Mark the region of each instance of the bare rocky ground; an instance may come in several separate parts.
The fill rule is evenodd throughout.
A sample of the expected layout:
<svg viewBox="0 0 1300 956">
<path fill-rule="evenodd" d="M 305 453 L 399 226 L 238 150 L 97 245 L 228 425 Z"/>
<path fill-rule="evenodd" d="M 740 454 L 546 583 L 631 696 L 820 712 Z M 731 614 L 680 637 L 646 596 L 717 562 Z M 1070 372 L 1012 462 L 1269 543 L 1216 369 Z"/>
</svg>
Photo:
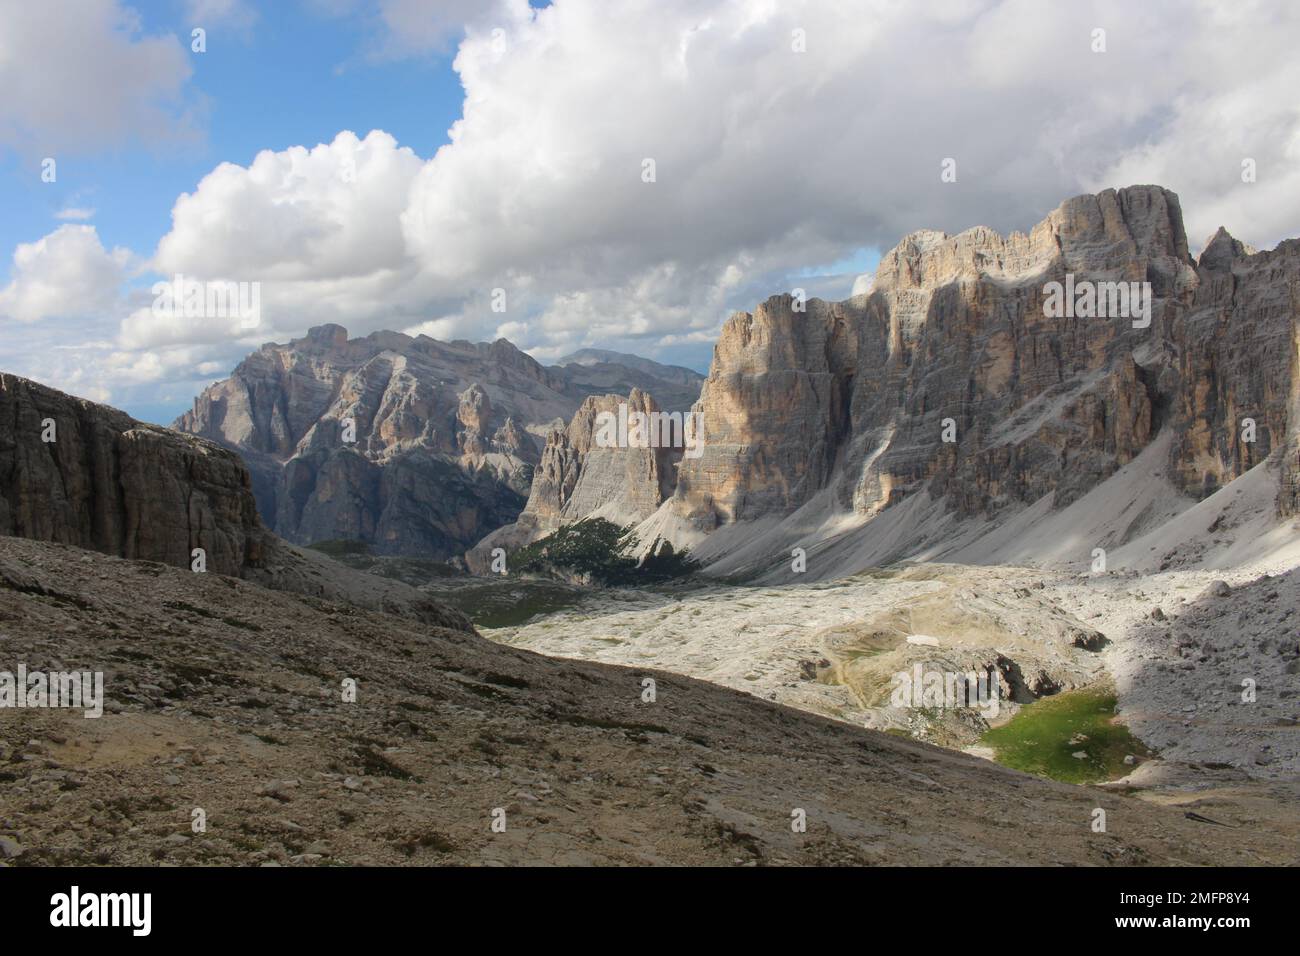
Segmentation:
<svg viewBox="0 0 1300 956">
<path fill-rule="evenodd" d="M 575 607 L 538 617 L 519 626 L 483 630 L 485 636 L 502 643 L 560 657 L 651 667 L 687 674 L 795 708 L 871 727 L 873 715 L 845 687 L 815 679 L 815 669 L 831 652 L 828 643 L 843 626 L 938 588 L 932 581 L 908 582 L 864 576 L 857 580 L 781 588 L 742 588 L 722 586 L 663 592 L 618 589 L 594 590 Z"/>
<path fill-rule="evenodd" d="M 0 709 L 0 852 L 8 865 L 103 864 L 980 864 L 1283 864 L 1300 862 L 1300 840 L 1237 804 L 1222 808 L 1232 829 L 1187 818 L 1185 807 L 1159 807 L 1115 792 L 1041 781 L 962 754 L 807 714 L 684 676 L 541 656 L 414 620 L 259 587 L 239 579 L 108 557 L 66 546 L 0 537 L 0 669 L 102 669 L 110 705 L 99 720 L 66 711 Z M 1093 808 L 1107 809 L 1107 833 L 1091 832 Z M 342 702 L 341 681 L 357 679 L 358 701 Z M 807 833 L 791 831 L 793 809 L 807 811 Z M 642 702 L 642 679 L 657 680 L 657 701 Z M 505 810 L 506 832 L 490 830 L 493 808 Z M 206 812 L 206 833 L 192 832 L 193 809 Z"/>
<path fill-rule="evenodd" d="M 989 757 L 976 742 L 983 731 L 1008 719 L 1023 702 L 1045 693 L 1103 684 L 1117 691 L 1119 719 L 1158 755 L 1113 784 L 1164 804 L 1204 800 L 1214 812 L 1229 803 L 1248 819 L 1270 820 L 1292 836 L 1300 782 L 1300 569 L 1268 571 L 1262 564 L 1226 570 L 1128 571 L 1097 575 L 1057 569 L 924 564 L 865 572 L 837 581 L 779 587 L 710 587 L 678 595 L 595 595 L 586 604 L 517 626 L 483 632 L 496 641 L 556 655 L 620 664 L 637 663 L 700 677 L 796 708 L 867 727 L 889 729 Z M 996 718 L 986 721 L 970 709 L 935 715 L 889 705 L 889 677 L 918 663 L 946 671 L 995 666 L 1019 680 L 1001 681 L 1005 700 Z"/>
<path fill-rule="evenodd" d="M 1189 571 L 1142 575 L 1122 574 L 1071 584 L 1058 589 L 1058 601 L 1115 638 L 1102 654 L 1118 688 L 1122 717 L 1135 734 L 1160 751 L 1163 760 L 1144 765 L 1125 781 L 1137 785 L 1196 782 L 1194 771 L 1206 771 L 1207 781 L 1226 771 L 1234 780 L 1300 781 L 1300 568 L 1278 573 L 1241 568 L 1234 571 Z"/>
<path fill-rule="evenodd" d="M 1053 576 L 1034 569 L 915 565 L 868 571 L 830 582 L 753 587 L 717 585 L 660 592 L 598 591 L 580 605 L 517 626 L 484 631 L 493 640 L 557 656 L 656 667 L 701 678 L 792 707 L 874 729 L 900 729 L 933 743 L 971 744 L 981 729 L 953 714 L 917 723 L 915 713 L 890 706 L 891 677 L 920 663 L 927 669 L 999 674 L 1001 722 L 1037 695 L 1092 685 L 1104 671 L 1099 653 L 1104 635 L 1056 606 L 1043 588 Z"/>
</svg>

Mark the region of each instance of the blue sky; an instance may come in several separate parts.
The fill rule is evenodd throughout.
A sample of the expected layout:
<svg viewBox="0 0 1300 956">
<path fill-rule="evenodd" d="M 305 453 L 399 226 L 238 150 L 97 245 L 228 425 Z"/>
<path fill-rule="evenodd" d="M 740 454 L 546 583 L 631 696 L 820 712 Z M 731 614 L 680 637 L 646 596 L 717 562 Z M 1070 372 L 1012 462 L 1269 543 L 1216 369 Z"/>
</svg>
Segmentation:
<svg viewBox="0 0 1300 956">
<path fill-rule="evenodd" d="M 432 156 L 460 114 L 463 93 L 457 75 L 449 68 L 454 46 L 396 60 L 368 54 L 367 39 L 376 29 L 363 18 L 322 16 L 296 0 L 262 4 L 251 27 L 216 23 L 207 27 L 207 52 L 189 56 L 193 72 L 190 85 L 199 119 L 196 134 L 156 145 L 138 142 L 113 148 L 60 156 L 56 184 L 42 183 L 29 157 L 3 156 L 3 214 L 0 218 L 0 249 L 41 236 L 57 223 L 56 212 L 69 206 L 95 208 L 94 221 L 105 244 L 149 252 L 168 228 L 173 202 L 222 161 L 247 165 L 260 150 L 330 142 L 340 130 L 350 129 L 362 137 L 372 129 L 383 129 L 424 157 Z M 145 34 L 173 33 L 189 47 L 191 27 L 184 3 L 173 0 L 135 0 L 129 5 L 141 15 Z"/>
</svg>

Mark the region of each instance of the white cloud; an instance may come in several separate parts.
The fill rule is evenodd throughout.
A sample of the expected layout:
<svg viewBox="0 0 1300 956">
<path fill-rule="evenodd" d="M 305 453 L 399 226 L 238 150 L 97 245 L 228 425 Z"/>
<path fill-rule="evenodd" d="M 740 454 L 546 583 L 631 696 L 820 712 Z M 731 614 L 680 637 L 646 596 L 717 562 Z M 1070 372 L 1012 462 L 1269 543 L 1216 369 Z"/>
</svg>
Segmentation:
<svg viewBox="0 0 1300 956">
<path fill-rule="evenodd" d="M 205 177 L 193 193 L 183 194 L 174 205 L 172 230 L 160 241 L 154 265 L 162 274 L 185 273 L 201 277 L 225 276 L 240 279 L 295 280 L 327 280 L 367 276 L 404 266 L 406 250 L 398 218 L 405 205 L 409 185 L 422 163 L 410 149 L 398 147 L 392 136 L 376 130 L 361 140 L 347 130 L 338 134 L 333 142 L 309 149 L 299 146 L 280 152 L 262 151 L 247 168 L 225 162 Z"/>
<path fill-rule="evenodd" d="M 53 318 L 65 319 L 100 316 L 110 313 L 117 303 L 120 289 L 131 258 L 127 250 L 118 247 L 109 252 L 103 247 L 94 226 L 65 224 L 36 242 L 20 244 L 13 255 L 12 281 L 0 291 L 0 315 L 25 324 Z"/>
<path fill-rule="evenodd" d="M 1193 247 L 1219 225 L 1263 248 L 1296 231 L 1290 211 L 1300 205 L 1300 62 L 1287 45 L 1300 31 L 1300 6 L 1094 0 L 1067 5 L 1021 0 L 967 0 L 921 5 L 869 0 L 854 5 L 770 0 L 562 0 L 536 11 L 521 0 L 479 5 L 316 1 L 387 25 L 393 50 L 427 49 L 466 28 L 454 62 L 465 90 L 463 115 L 436 156 L 420 159 L 384 133 L 340 134 L 331 144 L 260 154 L 248 168 L 222 164 L 177 202 L 153 264 L 161 274 L 262 281 L 264 324 L 255 341 L 287 336 L 324 321 L 340 321 L 358 335 L 377 328 L 415 329 L 440 338 L 489 338 L 506 330 L 539 357 L 589 345 L 702 356 L 726 313 L 795 286 L 842 297 L 868 283 L 844 268 L 815 272 L 865 249 L 888 248 L 915 228 L 1027 228 L 1070 194 L 1156 181 L 1180 193 Z M 122 349 L 206 347 L 208 359 L 244 343 L 243 331 L 203 322 L 160 321 L 137 308 L 120 325 Z M 1241 183 L 1241 159 L 1257 160 L 1258 183 Z M 495 287 L 508 290 L 508 313 L 489 308 Z M 956 159 L 957 183 L 940 182 L 940 163 Z M 1106 29 L 1106 53 L 1091 51 L 1096 27 Z M 645 158 L 655 159 L 657 182 L 641 181 Z M 791 48 L 799 30 L 807 52 Z M 355 162 L 355 183 L 342 175 Z"/>
<path fill-rule="evenodd" d="M 392 328 L 425 319 L 438 294 L 426 284 L 415 284 L 416 265 L 408 254 L 400 223 L 410 184 L 423 162 L 383 131 L 371 131 L 363 140 L 346 130 L 328 144 L 259 153 L 249 167 L 223 163 L 174 204 L 172 229 L 162 239 L 149 267 L 162 277 L 259 283 L 262 322 L 256 330 L 241 329 L 239 319 L 213 321 L 180 315 L 157 315 L 143 304 L 121 322 L 120 337 L 124 346 L 141 349 L 156 345 L 241 340 L 257 343 L 303 331 L 309 325 L 330 321 Z"/>
<path fill-rule="evenodd" d="M 874 285 L 874 275 L 867 274 L 863 274 L 856 277 L 851 288 L 851 296 L 865 295 L 870 293 Z"/>
<path fill-rule="evenodd" d="M 1295 39 L 1300 33 L 1300 12 L 1292 5 L 1281 7 L 1257 3 L 1201 9 L 1207 16 L 1205 29 L 1192 32 L 1177 49 L 1166 53 L 1203 73 L 1200 83 L 1187 80 L 1171 89 L 1153 134 L 1141 141 L 1123 143 L 1098 175 L 1084 182 L 1091 188 L 1101 183 L 1156 182 L 1179 191 L 1190 243 L 1196 250 L 1222 225 L 1239 238 L 1265 249 L 1300 233 L 1295 214 L 1300 195 L 1300 60 L 1294 56 Z M 1244 160 L 1253 160 L 1257 179 L 1253 184 L 1241 181 Z"/>
<path fill-rule="evenodd" d="M 57 155 L 64 150 L 92 149 L 133 139 L 154 144 L 192 133 L 181 95 L 191 72 L 188 53 L 175 36 L 144 36 L 137 13 L 117 0 L 80 0 L 76 4 L 52 2 L 0 4 L 0 138 L 0 146 L 18 150 L 30 159 Z"/>
</svg>

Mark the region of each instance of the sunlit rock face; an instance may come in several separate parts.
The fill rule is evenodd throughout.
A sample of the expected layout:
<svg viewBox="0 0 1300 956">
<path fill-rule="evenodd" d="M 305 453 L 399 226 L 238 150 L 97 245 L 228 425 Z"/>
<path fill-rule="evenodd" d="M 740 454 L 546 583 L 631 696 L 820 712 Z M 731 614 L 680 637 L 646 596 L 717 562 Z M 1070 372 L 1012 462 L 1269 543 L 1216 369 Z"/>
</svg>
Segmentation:
<svg viewBox="0 0 1300 956">
<path fill-rule="evenodd" d="M 1280 510 L 1297 507 L 1297 280 L 1300 276 L 1300 243 L 1289 241 L 1270 253 L 1256 253 L 1222 233 L 1209 242 L 1198 263 L 1190 258 L 1177 196 L 1160 187 L 1142 186 L 1069 199 L 1029 232 L 1003 237 L 982 227 L 951 236 L 929 230 L 911 234 L 882 259 L 869 293 L 837 304 L 778 296 L 726 322 L 697 407 L 703 427 L 703 455 L 682 462 L 671 511 L 703 532 L 737 521 L 790 513 L 826 490 L 841 507 L 869 516 L 923 489 L 963 516 L 994 514 L 1010 503 L 1029 503 L 1053 492 L 1055 506 L 1067 505 L 1135 457 L 1163 427 L 1176 432 L 1168 467 L 1177 486 L 1196 497 L 1206 495 L 1277 451 L 1281 472 Z M 1073 295 L 1065 314 L 1051 301 L 1055 284 L 1079 294 L 1091 283 L 1096 295 L 1091 305 Z M 1241 419 L 1254 418 L 1255 441 L 1241 441 Z M 1122 284 L 1130 302 L 1111 293 Z"/>
</svg>

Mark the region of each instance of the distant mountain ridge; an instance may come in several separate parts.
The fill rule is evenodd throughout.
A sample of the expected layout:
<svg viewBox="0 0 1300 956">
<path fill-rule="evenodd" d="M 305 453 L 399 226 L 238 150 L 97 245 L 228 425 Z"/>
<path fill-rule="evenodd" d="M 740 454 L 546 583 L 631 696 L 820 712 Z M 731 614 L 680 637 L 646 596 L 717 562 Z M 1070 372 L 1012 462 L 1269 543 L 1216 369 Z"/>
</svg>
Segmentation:
<svg viewBox="0 0 1300 956">
<path fill-rule="evenodd" d="M 205 389 L 173 427 L 236 449 L 248 464 L 261 517 L 279 534 L 300 545 L 339 537 L 364 541 L 378 553 L 447 558 L 460 554 L 491 531 L 514 520 L 524 505 L 549 427 L 568 420 L 587 396 L 641 387 L 672 406 L 687 408 L 698 396 L 701 375 L 643 360 L 634 367 L 607 361 L 547 368 L 503 338 L 491 343 L 450 342 L 384 331 L 351 340 L 345 328 L 330 323 L 286 344 L 267 343 L 240 363 L 228 378 Z"/>
<path fill-rule="evenodd" d="M 621 366 L 636 370 L 659 380 L 693 386 L 698 389 L 707 376 L 684 366 L 667 365 L 635 355 L 614 351 L 590 348 L 585 348 L 564 356 L 556 362 L 557 366 L 579 365 L 589 367 L 608 365 Z"/>
</svg>

